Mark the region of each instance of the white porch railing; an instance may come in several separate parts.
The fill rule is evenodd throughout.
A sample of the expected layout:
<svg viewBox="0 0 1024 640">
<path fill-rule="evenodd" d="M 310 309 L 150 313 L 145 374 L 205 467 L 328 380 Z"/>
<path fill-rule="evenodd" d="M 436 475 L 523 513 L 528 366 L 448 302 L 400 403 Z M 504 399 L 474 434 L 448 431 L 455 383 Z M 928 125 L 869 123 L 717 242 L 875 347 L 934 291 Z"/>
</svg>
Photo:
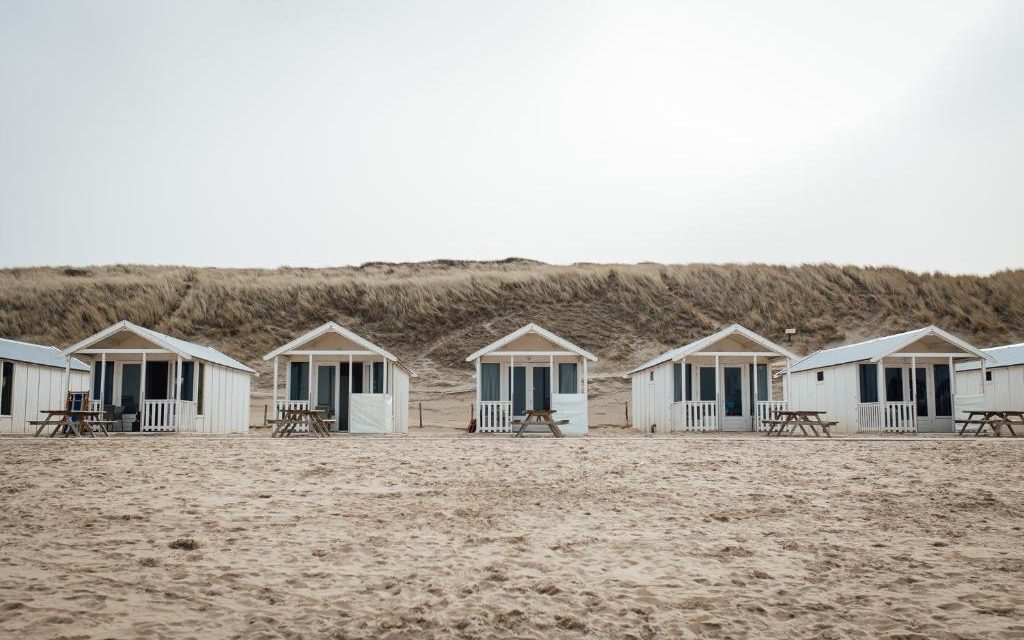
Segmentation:
<svg viewBox="0 0 1024 640">
<path fill-rule="evenodd" d="M 671 407 L 672 419 L 672 431 L 715 431 L 719 430 L 717 401 L 682 401 L 673 403 Z"/>
<path fill-rule="evenodd" d="M 309 409 L 309 401 L 296 401 L 278 400 L 274 410 L 274 419 L 280 419 L 282 410 L 286 410 Z"/>
<path fill-rule="evenodd" d="M 192 401 L 174 400 L 144 400 L 141 427 L 141 431 L 194 431 L 196 422 L 196 403 Z"/>
<path fill-rule="evenodd" d="M 788 401 L 783 401 L 757 401 L 755 404 L 754 427 L 754 431 L 763 431 L 768 428 L 764 423 L 765 420 L 774 419 L 774 412 L 788 409 Z"/>
<path fill-rule="evenodd" d="M 488 433 L 512 432 L 512 405 L 511 401 L 481 401 L 479 404 L 477 427 L 477 432 Z"/>
<path fill-rule="evenodd" d="M 90 399 L 89 402 L 89 407 L 88 407 L 90 411 L 103 411 L 103 406 L 101 401 L 96 399 Z"/>
<path fill-rule="evenodd" d="M 900 402 L 870 403 L 858 404 L 857 409 L 858 430 L 862 432 L 887 433 L 912 433 L 917 431 L 916 418 L 916 404 L 912 401 L 904 401 Z"/>
</svg>

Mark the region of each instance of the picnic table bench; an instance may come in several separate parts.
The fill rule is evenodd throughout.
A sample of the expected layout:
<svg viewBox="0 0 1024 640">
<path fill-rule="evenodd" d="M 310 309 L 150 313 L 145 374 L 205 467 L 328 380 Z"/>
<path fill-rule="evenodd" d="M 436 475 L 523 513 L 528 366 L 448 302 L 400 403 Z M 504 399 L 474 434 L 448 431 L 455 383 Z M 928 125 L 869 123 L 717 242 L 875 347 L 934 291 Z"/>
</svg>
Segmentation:
<svg viewBox="0 0 1024 640">
<path fill-rule="evenodd" d="M 1021 427 L 1024 434 L 1024 411 L 1016 410 L 969 410 L 964 412 L 968 418 L 955 420 L 955 424 L 962 425 L 957 435 L 964 436 L 969 425 L 977 425 L 974 434 L 977 438 L 988 429 L 994 437 L 1000 437 L 1002 428 L 1006 426 L 1012 437 L 1017 437 L 1014 426 Z"/>
<path fill-rule="evenodd" d="M 800 429 L 804 436 L 811 435 L 817 437 L 823 436 L 831 438 L 830 428 L 835 426 L 839 423 L 825 420 L 826 412 L 813 410 L 775 410 L 772 419 L 761 421 L 768 426 L 766 436 L 781 436 L 785 434 L 794 435 L 796 428 Z"/>
<path fill-rule="evenodd" d="M 113 421 L 102 420 L 103 412 L 99 411 L 72 409 L 48 409 L 40 412 L 47 414 L 44 420 L 30 421 L 29 425 L 37 426 L 34 436 L 39 436 L 49 425 L 54 427 L 48 437 L 55 437 L 59 435 L 64 437 L 89 435 L 95 438 L 97 429 L 105 436 L 110 437 L 106 426 L 113 424 Z"/>
<path fill-rule="evenodd" d="M 300 434 L 307 433 L 315 437 L 330 437 L 329 426 L 332 421 L 325 419 L 322 415 L 325 411 L 317 409 L 281 409 L 281 417 L 277 419 L 267 420 L 273 426 L 270 437 L 287 437 Z M 301 430 L 302 426 L 306 428 Z"/>
<path fill-rule="evenodd" d="M 513 437 L 521 437 L 524 433 L 527 427 L 534 424 L 545 426 L 549 429 L 554 437 L 559 438 L 564 437 L 559 427 L 561 425 L 569 424 L 570 420 L 565 420 L 555 421 L 553 417 L 555 410 L 526 410 L 522 420 L 515 420 L 510 423 L 514 426 L 519 424 L 519 428 L 513 435 Z"/>
</svg>

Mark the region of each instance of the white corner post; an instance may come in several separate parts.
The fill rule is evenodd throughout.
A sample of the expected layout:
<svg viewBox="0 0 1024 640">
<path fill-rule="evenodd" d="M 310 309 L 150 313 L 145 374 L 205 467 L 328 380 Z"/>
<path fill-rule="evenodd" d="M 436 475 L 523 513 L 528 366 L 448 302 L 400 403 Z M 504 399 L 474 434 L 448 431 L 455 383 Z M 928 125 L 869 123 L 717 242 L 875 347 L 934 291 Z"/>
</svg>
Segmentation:
<svg viewBox="0 0 1024 640">
<path fill-rule="evenodd" d="M 554 359 L 554 354 L 549 355 L 549 409 L 553 409 L 553 400 L 555 393 L 555 381 L 556 375 Z"/>
<path fill-rule="evenodd" d="M 67 393 L 71 391 L 71 387 L 70 368 L 71 357 L 69 356 L 66 361 L 64 371 L 64 379 Z M 91 398 L 91 383 L 92 375 L 90 369 L 90 383 L 89 387 L 90 391 L 89 397 Z"/>
<path fill-rule="evenodd" d="M 480 412 L 481 390 L 481 363 L 479 357 L 474 360 L 475 370 L 475 388 L 476 386 L 474 413 L 477 423 L 478 430 L 480 426 L 480 418 L 481 414 Z"/>
<path fill-rule="evenodd" d="M 147 359 L 146 354 L 144 351 L 142 354 L 140 383 L 139 404 L 138 408 L 139 416 L 140 431 L 144 430 L 144 427 L 148 426 L 146 423 L 145 403 L 146 399 L 146 381 Z"/>
<path fill-rule="evenodd" d="M 314 373 L 313 368 L 313 355 L 311 352 L 308 357 L 307 384 L 307 395 L 308 409 L 313 409 L 313 377 Z"/>
<path fill-rule="evenodd" d="M 950 411 L 952 424 L 954 434 L 956 431 L 956 409 L 955 404 L 956 400 L 956 377 L 953 357 L 949 357 L 948 362 L 949 369 L 950 403 Z M 982 379 L 984 384 L 984 376 L 983 374 Z"/>
<path fill-rule="evenodd" d="M 509 377 L 509 419 L 510 427 L 514 411 L 514 393 L 515 389 L 514 384 L 514 355 L 510 354 Z"/>
<path fill-rule="evenodd" d="M 582 357 L 582 383 L 580 388 L 585 396 L 588 396 L 589 392 L 588 367 L 588 360 L 586 357 Z"/>
<path fill-rule="evenodd" d="M 102 412 L 105 402 L 105 387 L 106 355 L 104 351 L 101 355 L 101 369 L 100 386 L 99 401 L 100 409 Z"/>
<path fill-rule="evenodd" d="M 180 428 L 181 398 L 181 389 L 183 381 L 182 372 L 182 359 L 179 354 L 176 361 L 175 388 L 174 427 L 176 431 Z"/>
<path fill-rule="evenodd" d="M 884 382 L 885 375 L 884 358 L 880 358 L 876 364 L 876 382 L 877 388 L 880 423 L 880 429 L 885 432 L 887 425 L 887 419 L 885 411 L 885 404 L 886 400 Z"/>
<path fill-rule="evenodd" d="M 720 356 L 716 355 L 714 360 L 715 372 L 715 392 L 716 410 L 715 414 L 716 418 L 716 429 L 721 430 L 724 411 L 722 405 Z"/>
<path fill-rule="evenodd" d="M 981 361 L 981 384 L 980 388 L 982 397 L 986 392 L 987 365 L 987 364 L 984 358 Z M 951 379 L 955 377 L 955 372 L 951 372 Z"/>
<path fill-rule="evenodd" d="M 786 371 L 784 379 L 783 400 L 788 403 L 790 399 L 791 389 L 791 374 L 790 369 L 792 365 L 791 358 L 786 358 Z"/>
<path fill-rule="evenodd" d="M 911 411 L 912 413 L 915 431 L 917 430 L 917 423 L 918 419 L 917 410 L 917 401 L 916 368 L 916 356 L 911 356 L 910 392 L 908 396 L 911 400 L 912 404 Z"/>
<path fill-rule="evenodd" d="M 273 370 L 272 393 L 272 401 L 271 414 L 274 419 L 279 419 L 277 407 L 278 407 L 278 396 L 279 374 L 279 357 L 275 356 L 273 360 Z"/>
</svg>

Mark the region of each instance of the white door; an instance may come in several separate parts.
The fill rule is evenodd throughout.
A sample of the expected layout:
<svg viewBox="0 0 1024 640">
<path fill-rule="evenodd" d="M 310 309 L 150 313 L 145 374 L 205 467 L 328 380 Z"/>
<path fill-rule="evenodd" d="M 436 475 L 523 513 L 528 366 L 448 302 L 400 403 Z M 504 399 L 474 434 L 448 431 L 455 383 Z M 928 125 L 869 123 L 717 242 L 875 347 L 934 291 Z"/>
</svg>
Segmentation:
<svg viewBox="0 0 1024 640">
<path fill-rule="evenodd" d="M 334 422 L 330 429 L 335 432 L 338 428 L 338 377 L 336 364 L 319 364 L 317 368 L 317 372 L 314 389 L 315 393 L 314 400 L 315 408 L 323 410 L 325 416 Z"/>
<path fill-rule="evenodd" d="M 747 408 L 749 392 L 749 384 L 746 380 L 746 367 L 738 366 L 723 366 L 721 372 L 722 386 L 721 403 L 719 408 L 722 419 L 722 431 L 751 431 L 751 425 Z"/>
</svg>

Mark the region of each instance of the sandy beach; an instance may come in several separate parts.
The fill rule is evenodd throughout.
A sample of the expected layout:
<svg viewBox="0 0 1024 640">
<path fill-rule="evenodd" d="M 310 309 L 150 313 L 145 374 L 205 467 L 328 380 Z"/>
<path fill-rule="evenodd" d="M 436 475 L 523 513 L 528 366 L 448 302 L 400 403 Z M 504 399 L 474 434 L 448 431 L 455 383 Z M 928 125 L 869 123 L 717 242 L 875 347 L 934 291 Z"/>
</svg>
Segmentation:
<svg viewBox="0 0 1024 640">
<path fill-rule="evenodd" d="M 161 436 L 88 441 L 0 440 L 0 636 L 14 638 L 506 638 L 599 637 L 997 638 L 1024 638 L 1024 566 L 1020 443 L 1011 441 L 832 441 L 672 438 L 513 439 L 478 437 L 345 438 L 288 441 Z"/>
</svg>

